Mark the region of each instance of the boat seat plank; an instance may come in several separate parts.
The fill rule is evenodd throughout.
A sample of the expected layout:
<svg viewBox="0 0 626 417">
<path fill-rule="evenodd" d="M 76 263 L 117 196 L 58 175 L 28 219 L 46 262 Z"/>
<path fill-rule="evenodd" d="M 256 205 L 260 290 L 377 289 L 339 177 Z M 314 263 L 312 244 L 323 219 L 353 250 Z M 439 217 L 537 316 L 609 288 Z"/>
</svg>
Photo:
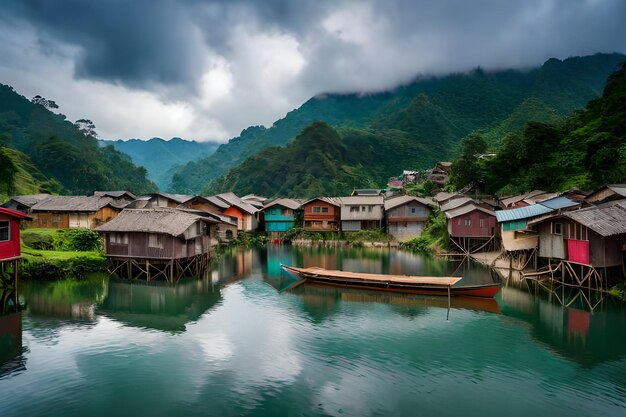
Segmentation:
<svg viewBox="0 0 626 417">
<path fill-rule="evenodd" d="M 461 277 L 439 277 L 419 276 L 397 275 L 376 274 L 366 273 L 360 273 L 336 270 L 328 270 L 316 267 L 310 268 L 303 268 L 289 267 L 292 269 L 308 275 L 317 276 L 321 278 L 325 277 L 332 278 L 343 278 L 353 280 L 367 280 L 380 282 L 426 285 L 441 286 L 450 286 L 455 284 L 461 280 Z"/>
</svg>

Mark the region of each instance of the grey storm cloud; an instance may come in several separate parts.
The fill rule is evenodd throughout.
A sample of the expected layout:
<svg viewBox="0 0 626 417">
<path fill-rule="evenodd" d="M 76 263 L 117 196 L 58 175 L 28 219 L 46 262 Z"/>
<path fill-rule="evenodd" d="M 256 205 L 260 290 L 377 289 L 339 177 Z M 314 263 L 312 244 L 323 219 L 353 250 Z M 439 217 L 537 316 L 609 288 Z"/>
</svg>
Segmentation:
<svg viewBox="0 0 626 417">
<path fill-rule="evenodd" d="M 55 70 L 60 73 L 70 67 L 75 81 L 93 81 L 138 92 L 153 93 L 164 106 L 176 102 L 192 113 L 197 125 L 217 127 L 202 138 L 232 136 L 248 125 L 273 122 L 314 94 L 326 92 L 381 91 L 409 81 L 418 75 L 431 75 L 468 70 L 477 66 L 489 69 L 534 67 L 551 57 L 563 58 L 600 52 L 626 52 L 626 0 L 537 0 L 517 1 L 495 0 L 188 0 L 3 0 L 0 9 L 0 42 L 11 43 L 13 57 L 32 73 L 29 82 L 37 75 L 46 73 L 28 60 L 57 53 L 66 57 L 65 64 Z M 8 73 L 12 78 L 0 82 L 28 85 L 19 71 L 11 71 L 11 63 L 0 63 L 0 77 Z M 20 27 L 37 39 L 36 53 L 17 35 L 7 32 Z M 105 130 L 110 134 L 132 135 L 117 112 L 117 127 Z M 111 111 L 94 105 L 95 111 Z M 20 48 L 30 53 L 19 54 Z M 64 97 L 52 97 L 62 102 Z"/>
</svg>

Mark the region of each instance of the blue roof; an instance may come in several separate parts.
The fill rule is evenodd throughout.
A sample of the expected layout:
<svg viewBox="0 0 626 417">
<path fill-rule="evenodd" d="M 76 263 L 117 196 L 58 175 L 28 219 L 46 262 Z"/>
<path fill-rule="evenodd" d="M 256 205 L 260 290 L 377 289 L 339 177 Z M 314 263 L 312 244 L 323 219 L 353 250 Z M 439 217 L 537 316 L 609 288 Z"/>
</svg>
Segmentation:
<svg viewBox="0 0 626 417">
<path fill-rule="evenodd" d="M 554 209 L 545 206 L 540 204 L 536 204 L 528 206 L 507 210 L 500 210 L 495 212 L 497 219 L 498 223 L 513 221 L 530 218 L 542 215 L 554 211 Z"/>
<path fill-rule="evenodd" d="M 565 197 L 555 197 L 538 203 L 549 208 L 557 210 L 563 208 L 572 207 L 578 205 L 579 203 L 573 201 Z"/>
</svg>

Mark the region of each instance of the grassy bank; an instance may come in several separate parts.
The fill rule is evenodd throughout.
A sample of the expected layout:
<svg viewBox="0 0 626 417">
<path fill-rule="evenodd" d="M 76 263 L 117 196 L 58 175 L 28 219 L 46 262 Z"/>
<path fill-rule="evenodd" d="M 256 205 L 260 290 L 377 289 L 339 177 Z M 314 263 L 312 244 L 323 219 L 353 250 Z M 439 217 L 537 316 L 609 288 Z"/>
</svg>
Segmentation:
<svg viewBox="0 0 626 417">
<path fill-rule="evenodd" d="M 24 279 L 55 280 L 69 278 L 76 278 L 81 279 L 93 272 L 104 271 L 106 267 L 106 258 L 103 252 L 99 235 L 94 231 L 83 229 L 27 229 L 22 231 L 22 255 L 24 260 L 21 270 L 21 275 Z"/>
</svg>

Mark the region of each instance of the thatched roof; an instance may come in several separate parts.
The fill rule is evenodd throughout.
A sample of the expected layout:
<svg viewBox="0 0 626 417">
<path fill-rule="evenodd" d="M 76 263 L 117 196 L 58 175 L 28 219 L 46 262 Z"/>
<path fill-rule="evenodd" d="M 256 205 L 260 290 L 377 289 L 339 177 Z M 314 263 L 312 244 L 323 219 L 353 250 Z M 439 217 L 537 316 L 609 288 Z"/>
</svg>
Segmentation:
<svg viewBox="0 0 626 417">
<path fill-rule="evenodd" d="M 49 194 L 36 194 L 34 195 L 24 195 L 12 197 L 12 200 L 18 203 L 27 207 L 31 207 L 40 202 L 46 200 L 52 196 Z"/>
<path fill-rule="evenodd" d="M 155 208 L 151 209 L 128 209 L 124 210 L 116 217 L 110 221 L 96 229 L 98 232 L 136 232 L 159 233 L 168 234 L 174 236 L 180 236 L 191 226 L 198 220 L 209 222 L 216 222 L 214 220 L 195 214 L 175 209 L 163 208 Z"/>
<path fill-rule="evenodd" d="M 127 203 L 117 201 L 109 197 L 83 196 L 52 196 L 32 206 L 32 212 L 96 212 L 107 206 L 120 209 L 124 208 Z"/>
</svg>

